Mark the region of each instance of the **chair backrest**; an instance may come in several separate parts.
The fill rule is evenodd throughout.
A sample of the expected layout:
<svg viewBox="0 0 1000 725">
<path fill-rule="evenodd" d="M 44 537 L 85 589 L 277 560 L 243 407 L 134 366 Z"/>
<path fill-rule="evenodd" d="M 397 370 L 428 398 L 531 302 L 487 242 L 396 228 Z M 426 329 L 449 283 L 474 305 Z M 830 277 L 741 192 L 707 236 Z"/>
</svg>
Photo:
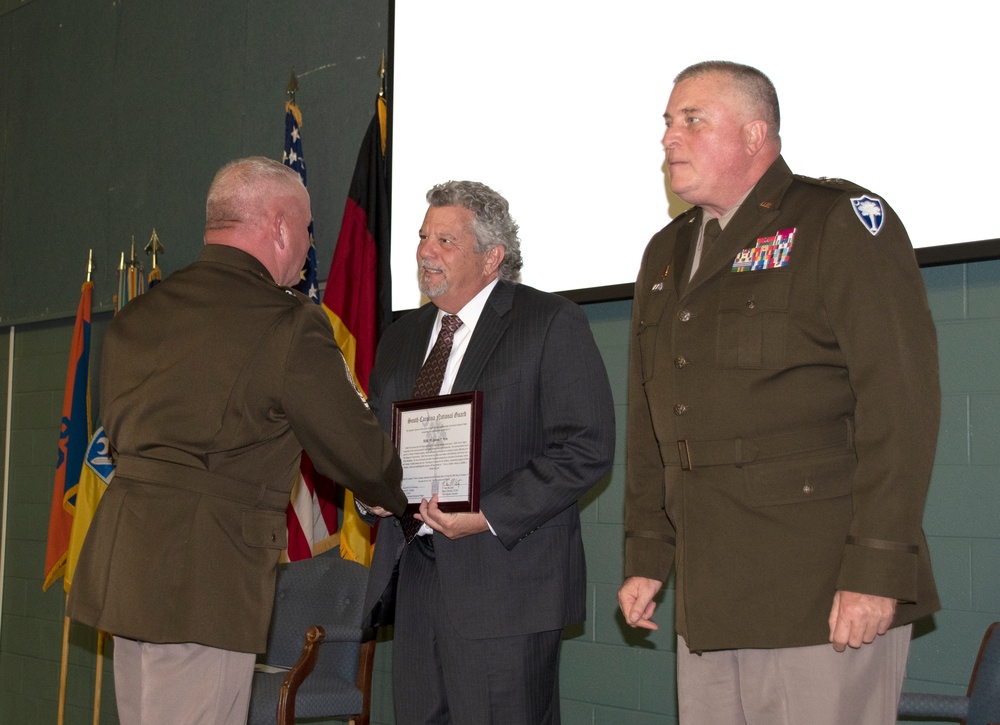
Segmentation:
<svg viewBox="0 0 1000 725">
<path fill-rule="evenodd" d="M 968 725 L 985 725 L 1000 724 L 1000 622 L 994 622 L 988 629 L 981 645 L 969 686 L 969 708 L 967 720 Z"/>
<path fill-rule="evenodd" d="M 314 673 L 320 675 L 327 672 L 353 683 L 356 676 L 362 633 L 363 605 L 369 570 L 361 564 L 342 559 L 338 547 L 306 560 L 278 565 L 276 590 L 266 654 L 261 659 L 265 664 L 287 668 L 294 666 L 301 653 L 306 630 L 312 625 L 328 626 L 333 624 L 357 629 L 357 642 L 343 643 L 336 655 L 328 645 L 321 648 Z"/>
</svg>

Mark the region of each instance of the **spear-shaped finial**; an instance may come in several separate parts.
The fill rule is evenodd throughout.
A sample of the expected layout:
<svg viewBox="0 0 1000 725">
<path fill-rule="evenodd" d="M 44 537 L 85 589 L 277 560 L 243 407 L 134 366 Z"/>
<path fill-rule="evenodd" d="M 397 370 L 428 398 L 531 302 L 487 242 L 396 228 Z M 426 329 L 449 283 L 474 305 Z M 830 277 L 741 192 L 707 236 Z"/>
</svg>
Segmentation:
<svg viewBox="0 0 1000 725">
<path fill-rule="evenodd" d="M 148 278 L 150 289 L 162 279 L 161 273 L 157 261 L 157 254 L 164 254 L 165 250 L 158 238 L 155 228 L 153 228 L 151 237 L 145 248 L 145 252 L 152 256 L 152 266 Z"/>
<path fill-rule="evenodd" d="M 93 252 L 92 247 L 89 251 L 88 259 L 87 274 L 86 281 L 90 283 L 92 275 L 93 268 Z"/>
<path fill-rule="evenodd" d="M 152 267 L 157 268 L 157 254 L 164 254 L 165 250 L 163 246 L 160 242 L 155 228 L 153 228 L 151 237 L 144 249 L 147 255 L 151 255 L 152 259 Z"/>
<path fill-rule="evenodd" d="M 293 69 L 286 89 L 286 93 L 288 96 L 291 103 L 295 104 L 295 94 L 298 88 L 297 77 Z"/>
<path fill-rule="evenodd" d="M 383 49 L 381 62 L 379 70 L 380 86 L 379 97 L 384 99 L 385 93 L 386 59 L 385 54 L 385 50 Z"/>
</svg>

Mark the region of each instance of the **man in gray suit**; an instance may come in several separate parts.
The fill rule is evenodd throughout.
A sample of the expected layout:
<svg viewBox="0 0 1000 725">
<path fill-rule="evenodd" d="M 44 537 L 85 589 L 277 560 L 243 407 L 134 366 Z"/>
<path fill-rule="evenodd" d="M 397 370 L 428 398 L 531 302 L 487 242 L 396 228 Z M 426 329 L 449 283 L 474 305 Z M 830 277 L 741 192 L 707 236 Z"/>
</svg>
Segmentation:
<svg viewBox="0 0 1000 725">
<path fill-rule="evenodd" d="M 558 660 L 563 627 L 585 619 L 585 564 L 577 502 L 611 467 L 614 444 L 614 411 L 607 374 L 582 310 L 566 299 L 516 283 L 521 262 L 517 227 L 502 196 L 479 182 L 444 183 L 428 191 L 429 208 L 420 231 L 417 258 L 420 289 L 432 302 L 401 318 L 382 336 L 370 382 L 370 404 L 384 427 L 390 427 L 393 401 L 413 398 L 419 371 L 447 320 L 459 316 L 441 388 L 429 394 L 482 390 L 483 406 L 480 512 L 447 513 L 440 510 L 436 496 L 419 504 L 423 532 L 407 545 L 398 519 L 385 519 L 378 534 L 366 608 L 373 609 L 398 568 L 393 654 L 393 680 L 396 724 L 559 723 Z"/>
<path fill-rule="evenodd" d="M 127 724 L 245 723 L 255 654 L 264 651 L 274 592 L 276 563 L 286 543 L 285 509 L 304 445 L 318 471 L 352 489 L 358 497 L 400 514 L 405 506 L 398 456 L 354 386 L 325 313 L 293 288 L 309 246 L 310 199 L 298 175 L 278 162 L 260 157 L 233 161 L 218 172 L 208 194 L 205 244 L 200 259 L 128 304 L 112 321 L 104 341 L 101 386 L 101 414 L 116 455 L 116 476 L 102 500 L 85 542 L 68 605 L 70 617 L 115 635 L 115 677 L 119 719 Z"/>
</svg>

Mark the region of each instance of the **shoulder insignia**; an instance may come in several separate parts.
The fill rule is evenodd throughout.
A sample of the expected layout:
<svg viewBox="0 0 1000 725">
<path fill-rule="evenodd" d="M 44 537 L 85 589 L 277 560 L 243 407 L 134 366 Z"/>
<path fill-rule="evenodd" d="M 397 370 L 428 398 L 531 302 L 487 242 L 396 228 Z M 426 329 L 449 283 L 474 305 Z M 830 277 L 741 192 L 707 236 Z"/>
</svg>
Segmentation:
<svg viewBox="0 0 1000 725">
<path fill-rule="evenodd" d="M 856 215 L 869 232 L 874 236 L 878 233 L 882 225 L 884 217 L 882 201 L 876 197 L 871 197 L 866 194 L 855 198 L 851 198 L 851 202 Z"/>
</svg>

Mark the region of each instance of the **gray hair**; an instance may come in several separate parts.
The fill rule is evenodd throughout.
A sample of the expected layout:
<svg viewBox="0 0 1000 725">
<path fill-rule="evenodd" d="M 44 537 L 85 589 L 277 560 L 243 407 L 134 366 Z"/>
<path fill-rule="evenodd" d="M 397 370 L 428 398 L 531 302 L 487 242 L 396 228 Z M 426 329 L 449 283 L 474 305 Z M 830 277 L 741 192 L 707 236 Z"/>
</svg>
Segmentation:
<svg viewBox="0 0 1000 725">
<path fill-rule="evenodd" d="M 216 173 L 209 190 L 206 203 L 206 228 L 217 228 L 236 223 L 248 223 L 259 219 L 271 198 L 277 195 L 297 193 L 304 186 L 298 172 L 278 161 L 264 157 L 257 156 L 234 160 L 226 164 Z"/>
<path fill-rule="evenodd" d="M 504 257 L 498 270 L 498 279 L 515 282 L 520 280 L 520 270 L 523 266 L 518 235 L 519 227 L 510 214 L 508 201 L 497 192 L 482 183 L 471 181 L 449 181 L 435 186 L 426 193 L 426 201 L 433 207 L 458 206 L 474 212 L 473 229 L 476 239 L 474 251 L 480 254 L 500 245 L 505 249 Z"/>
<path fill-rule="evenodd" d="M 768 138 L 780 142 L 780 110 L 776 90 L 770 79 L 762 72 L 750 66 L 728 61 L 712 60 L 694 64 L 680 72 L 674 80 L 674 84 L 710 73 L 721 73 L 727 75 L 749 102 L 752 108 L 768 124 Z"/>
</svg>

